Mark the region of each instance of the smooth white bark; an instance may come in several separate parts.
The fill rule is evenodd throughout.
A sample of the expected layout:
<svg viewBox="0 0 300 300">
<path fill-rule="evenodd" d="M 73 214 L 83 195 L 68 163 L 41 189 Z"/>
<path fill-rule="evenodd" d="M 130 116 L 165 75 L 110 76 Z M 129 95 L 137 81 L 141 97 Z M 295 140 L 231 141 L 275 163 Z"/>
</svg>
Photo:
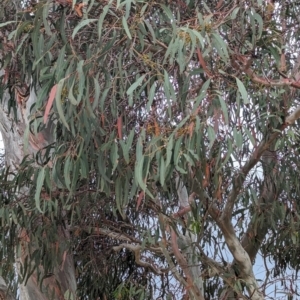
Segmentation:
<svg viewBox="0 0 300 300">
<path fill-rule="evenodd" d="M 8 113 L 8 103 L 10 96 L 8 92 L 6 91 L 0 105 L 0 131 L 2 135 L 5 151 L 5 158 L 6 166 L 13 170 L 17 170 L 20 163 L 23 159 L 25 155 L 34 155 L 38 149 L 29 142 L 27 144 L 24 138 L 24 134 L 29 123 L 30 114 L 30 110 L 37 97 L 32 89 L 25 107 L 17 107 L 17 117 L 18 121 L 16 121 L 13 115 Z M 19 288 L 20 296 L 20 300 L 47 300 L 48 298 L 44 292 L 47 288 L 50 290 L 55 290 L 54 300 L 59 299 L 64 299 L 64 293 L 69 290 L 74 295 L 75 300 L 76 286 L 76 282 L 74 266 L 72 256 L 66 255 L 63 266 L 57 266 L 52 276 L 43 281 L 43 292 L 39 289 L 41 288 L 34 272 L 25 285 L 21 284 Z M 47 129 L 42 132 L 39 141 L 44 144 L 39 147 L 42 148 L 48 143 L 53 141 L 53 136 L 50 130 Z M 6 290 L 5 282 L 0 276 L 0 293 Z M 61 229 L 61 238 L 65 239 L 68 233 Z M 16 258 L 17 266 L 22 262 L 24 256 Z M 0 78 L 3 73 L 0 69 Z M 13 298 L 6 298 L 7 300 L 11 300 Z"/>
</svg>

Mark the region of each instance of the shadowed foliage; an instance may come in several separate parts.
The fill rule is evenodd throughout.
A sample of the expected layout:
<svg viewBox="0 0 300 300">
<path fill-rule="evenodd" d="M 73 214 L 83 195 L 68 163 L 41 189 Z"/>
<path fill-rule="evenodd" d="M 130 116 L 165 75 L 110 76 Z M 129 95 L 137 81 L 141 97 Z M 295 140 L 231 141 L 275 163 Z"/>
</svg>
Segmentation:
<svg viewBox="0 0 300 300">
<path fill-rule="evenodd" d="M 31 299 L 39 299 L 35 291 L 41 289 L 45 299 L 148 299 L 234 299 L 247 296 L 253 299 L 267 299 L 267 288 L 282 280 L 281 289 L 289 295 L 297 295 L 297 274 L 299 267 L 299 120 L 300 56 L 299 7 L 294 1 L 211 1 L 73 0 L 7 1 L 0 2 L 0 95 L 1 101 L 0 120 L 6 153 L 6 164 L 1 169 L 0 229 L 1 257 L 0 272 L 15 296 L 18 284 L 22 284 Z M 253 265 L 261 254 L 265 275 L 256 275 Z"/>
</svg>

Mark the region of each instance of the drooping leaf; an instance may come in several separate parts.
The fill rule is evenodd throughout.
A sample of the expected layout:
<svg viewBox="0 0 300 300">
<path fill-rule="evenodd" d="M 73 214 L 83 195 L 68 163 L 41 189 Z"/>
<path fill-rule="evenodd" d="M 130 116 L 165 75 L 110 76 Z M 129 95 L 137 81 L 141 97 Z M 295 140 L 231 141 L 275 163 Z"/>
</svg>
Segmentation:
<svg viewBox="0 0 300 300">
<path fill-rule="evenodd" d="M 39 212 L 43 213 L 43 210 L 41 208 L 41 193 L 44 181 L 45 175 L 45 168 L 41 168 L 38 173 L 37 181 L 36 186 L 35 197 L 35 201 L 36 207 Z"/>
<path fill-rule="evenodd" d="M 85 26 L 86 26 L 92 22 L 98 21 L 98 19 L 84 19 L 86 20 L 82 20 L 74 29 L 72 34 L 72 38 L 73 40 L 76 34 L 77 34 L 79 30 Z"/>
<path fill-rule="evenodd" d="M 132 39 L 132 37 L 129 29 L 127 23 L 125 16 L 124 17 L 123 15 L 122 20 L 123 27 L 129 39 Z"/>
<path fill-rule="evenodd" d="M 57 85 L 56 83 L 51 89 L 47 103 L 45 110 L 44 117 L 44 124 L 46 124 L 48 120 L 49 114 L 51 109 L 56 95 Z"/>
<path fill-rule="evenodd" d="M 248 94 L 244 85 L 240 80 L 240 79 L 236 77 L 236 81 L 238 86 L 238 89 L 241 95 L 244 102 L 244 104 L 248 104 L 250 103 L 248 98 Z"/>
<path fill-rule="evenodd" d="M 143 81 L 146 75 L 143 75 L 137 79 L 129 88 L 126 93 L 127 93 L 128 96 L 130 96 L 133 92 Z"/>
</svg>

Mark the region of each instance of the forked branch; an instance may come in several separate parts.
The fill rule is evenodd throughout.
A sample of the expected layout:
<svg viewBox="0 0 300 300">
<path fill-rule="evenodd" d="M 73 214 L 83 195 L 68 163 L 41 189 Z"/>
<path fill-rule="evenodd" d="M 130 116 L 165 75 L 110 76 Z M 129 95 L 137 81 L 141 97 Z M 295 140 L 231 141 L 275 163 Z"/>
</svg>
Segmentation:
<svg viewBox="0 0 300 300">
<path fill-rule="evenodd" d="M 234 205 L 236 199 L 242 188 L 246 178 L 250 171 L 259 161 L 262 155 L 281 134 L 282 131 L 288 126 L 294 124 L 296 120 L 300 118 L 300 106 L 298 106 L 290 115 L 286 117 L 285 123 L 280 126 L 280 128 L 273 132 L 267 140 L 261 142 L 258 146 L 254 151 L 242 168 L 237 171 L 233 178 L 233 187 L 231 193 L 230 193 L 226 204 L 222 214 L 221 219 L 226 220 L 230 220 L 231 218 Z"/>
</svg>

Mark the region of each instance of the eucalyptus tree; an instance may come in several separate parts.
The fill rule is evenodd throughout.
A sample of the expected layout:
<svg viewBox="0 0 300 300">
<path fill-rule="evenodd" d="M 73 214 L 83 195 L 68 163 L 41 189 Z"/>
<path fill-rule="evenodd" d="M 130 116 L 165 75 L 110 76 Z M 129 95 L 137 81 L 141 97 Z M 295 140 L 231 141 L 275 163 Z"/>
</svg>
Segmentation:
<svg viewBox="0 0 300 300">
<path fill-rule="evenodd" d="M 3 0 L 0 5 L 0 41 L 1 85 L 0 127 L 5 147 L 5 165 L 1 172 L 1 231 L 1 293 L 10 299 L 60 299 L 265 299 L 268 287 L 279 279 L 283 284 L 283 290 L 291 296 L 297 294 L 296 281 L 299 263 L 299 132 L 297 128 L 300 111 L 297 101 L 300 75 L 299 8 L 294 1 L 220 1 L 64 0 Z M 265 262 L 265 279 L 261 281 L 253 266 L 259 252 Z"/>
</svg>

